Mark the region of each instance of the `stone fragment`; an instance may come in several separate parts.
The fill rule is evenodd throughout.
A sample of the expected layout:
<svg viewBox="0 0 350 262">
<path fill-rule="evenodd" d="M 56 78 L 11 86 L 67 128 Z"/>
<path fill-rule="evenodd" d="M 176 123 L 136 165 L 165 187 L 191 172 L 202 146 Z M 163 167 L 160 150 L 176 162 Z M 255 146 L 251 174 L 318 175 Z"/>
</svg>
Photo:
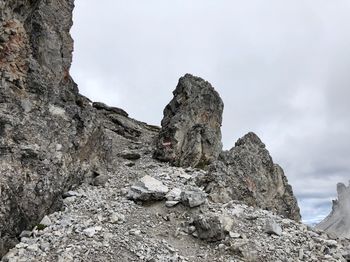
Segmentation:
<svg viewBox="0 0 350 262">
<path fill-rule="evenodd" d="M 272 219 L 267 219 L 265 222 L 265 226 L 264 230 L 267 234 L 280 236 L 282 233 L 282 229 L 278 223 Z"/>
<path fill-rule="evenodd" d="M 346 261 L 350 261 L 350 249 L 346 250 L 342 252 L 342 256 L 345 260 L 346 258 Z"/>
<path fill-rule="evenodd" d="M 304 251 L 305 250 L 301 249 L 299 251 L 299 256 L 298 257 L 300 261 L 301 259 L 301 262 L 304 257 Z"/>
<path fill-rule="evenodd" d="M 119 155 L 123 158 L 129 160 L 136 160 L 140 159 L 141 155 L 139 153 L 131 151 L 125 150 L 127 151 L 124 151 Z"/>
<path fill-rule="evenodd" d="M 31 244 L 33 245 L 29 245 L 27 248 L 27 250 L 34 251 L 32 252 L 37 252 L 39 250 L 39 246 L 36 244 Z"/>
<path fill-rule="evenodd" d="M 229 234 L 230 237 L 233 238 L 239 238 L 242 236 L 238 233 L 235 233 L 230 231 Z"/>
<path fill-rule="evenodd" d="M 197 234 L 200 239 L 204 239 L 210 242 L 219 241 L 225 238 L 226 234 L 228 234 L 231 227 L 233 223 L 232 219 L 226 216 L 221 216 L 210 214 L 208 215 L 200 215 L 194 218 L 194 219 L 193 223 L 196 229 Z"/>
<path fill-rule="evenodd" d="M 106 175 L 102 175 L 104 174 L 100 175 L 94 178 L 92 182 L 92 185 L 97 186 L 105 186 L 105 185 L 108 181 L 108 176 Z"/>
<path fill-rule="evenodd" d="M 110 223 L 114 224 L 118 223 L 119 224 L 123 223 L 125 220 L 125 216 L 123 214 L 117 213 L 112 213 L 110 217 Z"/>
<path fill-rule="evenodd" d="M 207 201 L 207 194 L 198 188 L 194 188 L 191 190 L 186 190 L 181 192 L 181 203 L 188 206 L 192 208 L 195 207 L 197 207 L 203 204 Z"/>
<path fill-rule="evenodd" d="M 165 203 L 166 207 L 173 207 L 180 203 L 180 201 L 166 201 Z"/>
<path fill-rule="evenodd" d="M 177 188 L 174 188 L 165 195 L 167 196 L 165 196 L 168 201 L 180 201 L 181 199 L 181 191 L 182 193 L 181 189 Z"/>
<path fill-rule="evenodd" d="M 74 191 L 68 191 L 64 193 L 63 193 L 62 197 L 63 199 L 76 196 L 79 197 L 80 195 L 78 192 Z"/>
<path fill-rule="evenodd" d="M 31 232 L 33 231 L 29 231 L 26 230 L 22 231 L 19 237 L 22 238 L 26 237 L 25 238 L 31 237 L 33 233 Z"/>
<path fill-rule="evenodd" d="M 91 238 L 92 237 L 96 234 L 96 230 L 95 227 L 90 227 L 85 229 L 84 228 L 83 232 L 85 235 Z"/>
<path fill-rule="evenodd" d="M 220 153 L 222 148 L 221 137 L 221 129 L 223 107 L 223 103 L 219 95 L 210 84 L 201 78 L 187 74 L 180 79 L 178 85 L 173 93 L 174 97 L 164 110 L 164 116 L 161 123 L 162 127 L 157 142 L 154 157 L 162 161 L 170 162 L 174 165 L 188 167 L 203 167 L 216 160 Z"/>
<path fill-rule="evenodd" d="M 160 200 L 164 199 L 169 190 L 167 186 L 166 186 L 160 181 L 148 175 L 146 175 L 139 181 L 129 189 L 128 193 L 127 198 L 134 200 L 146 201 L 155 200 Z"/>
<path fill-rule="evenodd" d="M 100 110 L 104 110 L 118 114 L 123 116 L 128 117 L 128 113 L 122 109 L 117 107 L 111 107 L 101 102 L 93 102 L 92 106 L 97 109 Z"/>
<path fill-rule="evenodd" d="M 40 222 L 39 224 L 47 227 L 51 225 L 52 224 L 51 219 L 47 216 L 45 216 Z"/>
</svg>

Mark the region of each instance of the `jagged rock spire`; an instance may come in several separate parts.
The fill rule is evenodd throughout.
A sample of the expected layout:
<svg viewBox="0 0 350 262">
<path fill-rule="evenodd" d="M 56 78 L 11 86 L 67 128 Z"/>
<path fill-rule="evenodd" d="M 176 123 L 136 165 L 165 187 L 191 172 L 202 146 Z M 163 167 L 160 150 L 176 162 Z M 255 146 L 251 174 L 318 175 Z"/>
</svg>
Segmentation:
<svg viewBox="0 0 350 262">
<path fill-rule="evenodd" d="M 157 146 L 154 157 L 162 161 L 167 161 L 178 166 L 186 166 L 199 167 L 204 166 L 216 160 L 222 149 L 221 136 L 221 128 L 223 108 L 223 103 L 219 95 L 209 83 L 201 78 L 186 73 L 184 77 L 180 78 L 178 85 L 173 93 L 174 97 L 164 109 L 164 117 L 161 123 L 162 129 L 157 140 Z"/>
<path fill-rule="evenodd" d="M 327 232 L 332 233 L 339 237 L 350 237 L 350 182 L 348 187 L 342 183 L 338 183 L 337 188 L 338 200 L 333 200 L 333 204 L 331 213 L 322 221 L 315 227 L 322 230 Z"/>
<path fill-rule="evenodd" d="M 250 132 L 238 140 L 233 148 L 228 151 L 222 152 L 218 161 L 209 166 L 209 171 L 207 175 L 199 179 L 199 184 L 205 188 L 213 202 L 227 202 L 233 199 L 242 201 L 250 205 L 273 211 L 278 214 L 299 221 L 301 217 L 299 208 L 295 197 L 282 168 L 278 165 L 274 163 L 265 145 L 256 134 Z"/>
</svg>

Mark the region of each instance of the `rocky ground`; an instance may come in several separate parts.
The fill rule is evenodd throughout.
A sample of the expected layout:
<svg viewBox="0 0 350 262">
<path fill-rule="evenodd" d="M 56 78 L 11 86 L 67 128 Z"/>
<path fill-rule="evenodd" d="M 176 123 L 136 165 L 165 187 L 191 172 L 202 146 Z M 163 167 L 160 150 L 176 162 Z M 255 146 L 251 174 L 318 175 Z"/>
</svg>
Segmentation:
<svg viewBox="0 0 350 262">
<path fill-rule="evenodd" d="M 313 230 L 305 225 L 276 215 L 268 211 L 249 207 L 235 200 L 225 204 L 213 203 L 207 199 L 206 194 L 196 186 L 196 177 L 203 175 L 206 171 L 190 168 L 185 169 L 173 167 L 153 160 L 147 148 L 138 145 L 126 148 L 120 147 L 119 166 L 115 173 L 108 176 L 106 181 L 98 181 L 90 184 L 86 183 L 64 194 L 64 209 L 47 216 L 32 231 L 23 231 L 20 243 L 5 256 L 2 261 L 129 261 L 348 261 L 348 240 L 332 237 L 321 231 Z"/>
<path fill-rule="evenodd" d="M 223 103 L 217 92 L 207 81 L 189 74 L 181 78 L 174 92 L 174 98 L 165 108 L 161 129 L 130 118 L 124 110 L 101 103 L 93 103 L 87 98 L 79 94 L 78 88 L 69 74 L 72 57 L 73 41 L 69 33 L 72 23 L 73 0 L 0 0 L 0 255 L 6 261 L 211 261 L 350 261 L 349 242 L 347 238 L 338 238 L 317 230 L 313 230 L 300 223 L 299 207 L 282 169 L 273 160 L 262 141 L 252 132 L 239 139 L 230 151 L 221 152 L 221 127 Z M 177 167 L 159 161 L 167 161 Z"/>
</svg>

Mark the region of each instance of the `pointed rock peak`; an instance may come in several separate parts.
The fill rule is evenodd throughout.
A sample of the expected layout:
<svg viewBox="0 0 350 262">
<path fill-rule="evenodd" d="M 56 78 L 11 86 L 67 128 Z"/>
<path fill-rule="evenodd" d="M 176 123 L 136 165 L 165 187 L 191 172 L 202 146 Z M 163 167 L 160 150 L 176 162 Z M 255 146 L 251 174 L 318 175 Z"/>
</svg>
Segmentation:
<svg viewBox="0 0 350 262">
<path fill-rule="evenodd" d="M 250 146 L 254 145 L 257 146 L 264 148 L 265 148 L 265 145 L 261 140 L 255 133 L 251 132 L 250 132 L 246 134 L 246 135 L 239 139 L 238 140 L 235 144 L 236 147 L 243 146 L 243 145 Z"/>
<path fill-rule="evenodd" d="M 211 85 L 210 83 L 198 77 L 187 74 L 181 77 L 176 88 L 173 93 L 174 97 L 164 109 L 164 116 L 161 123 L 162 129 L 158 138 L 154 157 L 162 161 L 170 162 L 174 165 L 188 167 L 188 166 L 197 167 L 203 167 L 217 159 L 222 149 L 221 136 L 221 128 L 223 108 L 223 102 L 218 94 Z"/>
<path fill-rule="evenodd" d="M 342 183 L 338 183 L 337 188 L 338 200 L 333 200 L 333 204 L 331 213 L 322 221 L 316 226 L 316 228 L 327 231 L 326 232 L 334 234 L 339 237 L 345 237 L 350 238 L 350 185 L 348 186 Z"/>
<path fill-rule="evenodd" d="M 185 94 L 190 97 L 194 95 L 194 96 L 200 93 L 202 89 L 209 89 L 216 93 L 218 97 L 219 96 L 210 83 L 199 77 L 191 75 L 192 74 L 185 74 L 184 76 L 179 79 L 179 82 L 177 88 L 173 91 L 174 96 L 178 95 L 179 94 Z"/>
<path fill-rule="evenodd" d="M 229 198 L 242 201 L 249 205 L 273 211 L 280 215 L 299 221 L 301 217 L 297 201 L 293 193 L 292 187 L 288 183 L 288 181 L 281 167 L 275 164 L 273 160 L 265 146 L 256 134 L 250 132 L 236 142 L 235 147 L 221 154 L 219 160 L 208 168 L 210 174 L 202 181 L 206 188 L 210 188 L 210 192 L 209 197 L 214 201 L 222 201 L 226 202 Z M 212 182 L 207 183 L 205 179 Z"/>
<path fill-rule="evenodd" d="M 337 192 L 338 196 L 343 194 L 344 193 L 348 190 L 350 191 L 349 187 L 346 187 L 345 184 L 341 183 L 338 183 L 337 186 Z"/>
</svg>

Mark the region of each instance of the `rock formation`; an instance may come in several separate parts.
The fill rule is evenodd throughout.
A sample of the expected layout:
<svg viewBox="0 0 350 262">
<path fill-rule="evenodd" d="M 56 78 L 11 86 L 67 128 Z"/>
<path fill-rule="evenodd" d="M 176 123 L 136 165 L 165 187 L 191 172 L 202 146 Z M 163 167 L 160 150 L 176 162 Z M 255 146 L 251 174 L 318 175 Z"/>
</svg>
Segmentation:
<svg viewBox="0 0 350 262">
<path fill-rule="evenodd" d="M 31 229 L 47 214 L 60 208 L 62 193 L 84 181 L 94 184 L 104 183 L 114 164 L 113 155 L 118 148 L 112 144 L 116 138 L 120 144 L 124 138 L 133 141 L 137 138 L 142 140 L 142 132 L 153 132 L 144 124 L 127 118 L 125 112 L 114 108 L 109 108 L 97 103 L 94 110 L 88 99 L 78 94 L 78 89 L 69 74 L 72 57 L 73 43 L 69 33 L 72 21 L 73 0 L 36 1 L 20 0 L 0 0 L 0 237 L 0 257 L 17 242 L 17 237 L 24 229 Z"/>
<path fill-rule="evenodd" d="M 155 158 L 169 162 L 176 166 L 208 167 L 210 171 L 208 175 L 198 180 L 198 184 L 206 187 L 213 201 L 227 202 L 233 199 L 244 201 L 250 205 L 270 210 L 289 218 L 300 220 L 300 211 L 295 198 L 281 167 L 275 164 L 262 142 L 254 133 L 250 133 L 237 141 L 236 146 L 227 152 L 222 152 L 221 135 L 221 129 L 223 103 L 218 94 L 209 83 L 200 78 L 187 74 L 179 80 L 178 86 L 173 93 L 174 97 L 164 110 L 164 117 L 162 121 L 162 128 L 156 142 Z"/>
<path fill-rule="evenodd" d="M 243 201 L 250 205 L 276 212 L 276 213 L 298 221 L 300 220 L 300 213 L 296 198 L 294 197 L 291 186 L 289 185 L 281 167 L 274 163 L 268 151 L 257 135 L 253 133 L 249 133 L 243 137 L 239 139 L 231 150 L 222 153 L 219 160 L 209 166 L 207 175 L 198 179 L 198 184 L 205 187 L 206 191 L 210 194 L 211 201 L 224 203 L 233 199 Z"/>
<path fill-rule="evenodd" d="M 46 227 L 42 225 L 21 234 L 21 242 L 3 258 L 4 262 L 21 262 L 30 261 L 41 262 L 62 261 L 67 262 L 78 261 L 116 261 L 120 262 L 139 261 L 190 262 L 210 262 L 257 261 L 261 262 L 280 261 L 292 262 L 297 261 L 333 261 L 346 262 L 350 256 L 348 240 L 334 238 L 321 231 L 315 230 L 295 221 L 278 216 L 269 211 L 249 207 L 238 200 L 224 204 L 207 201 L 198 207 L 191 207 L 181 204 L 167 208 L 165 198 L 151 203 L 146 199 L 144 204 L 127 199 L 127 194 L 135 185 L 129 181 L 144 181 L 144 172 L 152 174 L 153 178 L 165 185 L 172 191 L 176 188 L 186 192 L 186 186 L 196 187 L 195 178 L 202 175 L 206 171 L 195 169 L 186 169 L 171 167 L 164 163 L 159 163 L 144 151 L 143 145 L 140 145 L 141 158 L 135 161 L 135 165 L 130 167 L 128 160 L 117 156 L 119 166 L 114 167 L 118 175 L 110 176 L 107 186 L 95 187 L 85 183 L 64 199 L 64 207 L 61 211 L 48 215 Z"/>
<path fill-rule="evenodd" d="M 230 151 L 222 152 L 220 125 L 222 121 L 223 102 L 209 83 L 198 77 L 186 75 L 180 79 L 172 100 L 165 109 L 162 129 L 131 119 L 123 109 L 91 101 L 78 93 L 78 88 L 69 75 L 73 46 L 69 31 L 72 24 L 73 0 L 0 0 L 0 257 L 11 248 L 2 261 L 232 261 L 275 261 L 285 259 L 310 261 L 343 260 L 350 255 L 346 248 L 349 243 L 331 239 L 321 232 L 308 230 L 304 225 L 284 217 L 298 220 L 300 216 L 296 201 L 281 168 L 274 164 L 264 145 L 257 136 L 251 133 L 240 139 Z M 157 159 L 188 168 L 174 167 L 153 158 L 152 152 Z"/>
<path fill-rule="evenodd" d="M 223 103 L 219 95 L 209 83 L 198 77 L 187 74 L 184 77 L 180 78 L 179 83 L 173 93 L 174 97 L 164 109 L 164 117 L 161 123 L 162 127 L 161 131 L 157 140 L 155 155 L 156 158 L 162 161 L 167 161 L 177 166 L 191 167 L 202 167 L 216 160 L 222 149 L 221 136 L 221 129 L 223 107 Z"/>
<path fill-rule="evenodd" d="M 346 186 L 342 183 L 338 183 L 337 188 L 338 200 L 333 200 L 333 204 L 331 213 L 322 221 L 315 227 L 317 228 L 333 234 L 339 237 L 345 237 L 350 238 L 350 185 Z"/>
</svg>

